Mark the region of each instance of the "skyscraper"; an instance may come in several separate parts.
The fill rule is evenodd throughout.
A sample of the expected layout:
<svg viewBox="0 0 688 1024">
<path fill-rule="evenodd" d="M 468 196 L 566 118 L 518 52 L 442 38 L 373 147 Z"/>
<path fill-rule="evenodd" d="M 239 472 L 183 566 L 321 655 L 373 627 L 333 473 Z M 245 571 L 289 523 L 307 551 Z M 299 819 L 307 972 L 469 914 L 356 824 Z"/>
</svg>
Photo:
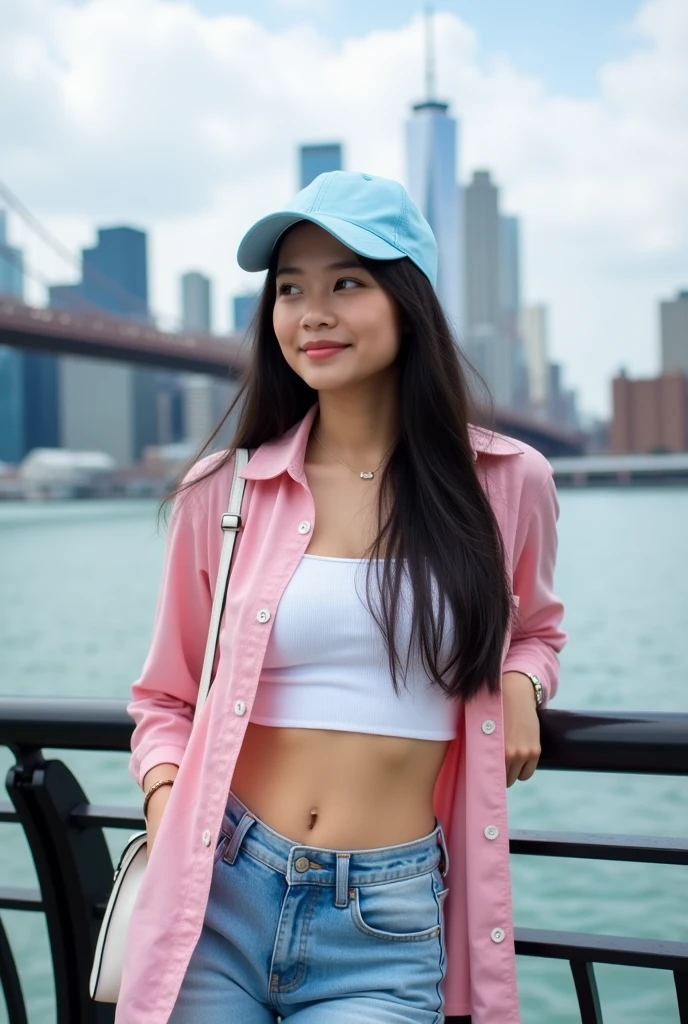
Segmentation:
<svg viewBox="0 0 688 1024">
<path fill-rule="evenodd" d="M 528 372 L 530 405 L 534 413 L 540 418 L 547 419 L 551 379 L 549 367 L 549 332 L 547 307 L 541 304 L 526 306 L 520 313 L 520 329 L 525 345 Z"/>
<path fill-rule="evenodd" d="M 212 432 L 215 421 L 214 397 L 215 383 L 212 377 L 200 374 L 186 374 L 184 384 L 184 439 L 197 445 Z M 188 272 L 181 277 L 181 299 L 183 328 L 188 331 L 211 332 L 211 296 L 212 288 L 210 279 L 199 272 Z"/>
<path fill-rule="evenodd" d="M 111 455 L 121 464 L 128 464 L 140 457 L 145 446 L 179 440 L 182 427 L 182 376 L 175 372 L 129 366 L 124 363 L 70 356 L 63 357 L 60 387 L 60 410 L 63 446 L 75 449 L 101 450 Z M 149 319 L 148 302 L 147 239 L 145 231 L 123 226 L 98 230 L 96 246 L 83 251 L 83 277 L 79 285 L 58 287 L 50 289 L 51 305 L 64 308 L 102 309 L 114 314 L 144 321 Z"/>
<path fill-rule="evenodd" d="M 484 378 L 496 403 L 503 405 L 512 405 L 514 390 L 514 368 L 510 343 L 503 325 L 501 298 L 514 289 L 513 268 L 503 280 L 500 271 L 510 261 L 508 251 L 502 252 L 503 237 L 500 222 L 498 190 L 491 180 L 489 171 L 479 170 L 474 172 L 472 181 L 464 190 L 465 256 L 465 347 L 468 356 Z"/>
<path fill-rule="evenodd" d="M 8 347 L 0 347 L 0 460 L 19 463 L 31 449 L 37 447 L 55 447 L 59 445 L 59 423 L 57 397 L 57 386 L 59 366 L 56 357 L 49 354 L 22 350 Z M 4 211 L 0 211 L 0 294 L 23 300 L 23 261 L 21 251 L 8 245 L 6 233 L 6 220 Z"/>
<path fill-rule="evenodd" d="M 60 393 L 60 414 L 63 446 L 73 450 L 97 450 L 107 452 L 120 464 L 128 464 L 136 459 L 145 443 L 152 444 L 157 440 L 156 371 L 131 367 L 124 363 L 84 357 L 66 356 L 61 358 Z M 98 229 L 96 246 L 82 251 L 83 274 L 81 283 L 71 286 L 60 286 L 50 289 L 50 303 L 53 308 L 102 309 L 113 314 L 140 319 L 147 318 L 147 246 L 145 233 L 129 227 Z"/>
<path fill-rule="evenodd" d="M 413 106 L 414 117 L 406 122 L 407 179 L 409 192 L 430 225 L 437 240 L 439 257 L 437 291 L 442 306 L 457 331 L 462 330 L 460 248 L 459 187 L 456 176 L 457 122 L 448 115 L 448 104 L 431 100 Z"/>
<path fill-rule="evenodd" d="M 13 296 L 21 298 L 23 294 L 23 256 L 20 250 L 10 246 L 7 240 L 7 229 L 6 212 L 0 208 L 0 296 Z"/>
<path fill-rule="evenodd" d="M 660 307 L 661 337 L 662 369 L 663 374 L 675 372 L 680 372 L 688 376 L 688 289 L 678 292 L 676 299 L 661 302 Z"/>
<path fill-rule="evenodd" d="M 327 144 L 302 145 L 299 150 L 299 189 L 306 188 L 319 174 L 342 169 L 342 147 L 340 143 L 329 143 Z"/>
<path fill-rule="evenodd" d="M 259 299 L 259 293 L 251 293 L 233 297 L 233 312 L 234 330 L 238 332 L 245 332 L 249 327 L 256 312 Z"/>
<path fill-rule="evenodd" d="M 457 173 L 458 157 L 458 123 L 449 113 L 449 105 L 435 98 L 434 69 L 434 55 L 432 43 L 432 18 L 430 13 L 426 19 L 426 100 L 413 105 L 413 115 L 406 123 L 406 171 L 408 191 L 430 225 L 437 240 L 439 260 L 437 294 L 447 315 L 460 337 L 465 327 L 462 294 L 462 246 L 461 199 Z"/>
<path fill-rule="evenodd" d="M 527 361 L 519 324 L 521 307 L 520 238 L 520 223 L 518 217 L 500 215 L 499 222 L 499 307 L 500 325 L 508 343 L 512 382 L 511 391 L 511 405 L 523 411 L 527 411 L 529 390 Z"/>
<path fill-rule="evenodd" d="M 181 279 L 182 319 L 184 330 L 207 332 L 211 332 L 211 294 L 212 288 L 210 279 L 199 272 L 186 272 Z"/>
<path fill-rule="evenodd" d="M 0 461 L 19 463 L 26 453 L 24 423 L 24 353 L 18 349 L 0 346 Z M 22 253 L 7 243 L 5 210 L 0 210 L 0 298 L 12 296 L 22 299 L 23 293 Z"/>
</svg>

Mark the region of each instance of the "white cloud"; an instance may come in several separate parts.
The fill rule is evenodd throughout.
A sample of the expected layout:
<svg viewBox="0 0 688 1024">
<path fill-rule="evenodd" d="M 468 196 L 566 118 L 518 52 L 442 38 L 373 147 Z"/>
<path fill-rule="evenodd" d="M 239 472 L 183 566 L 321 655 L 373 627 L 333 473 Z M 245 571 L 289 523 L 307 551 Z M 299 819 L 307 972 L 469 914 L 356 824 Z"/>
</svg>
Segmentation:
<svg viewBox="0 0 688 1024">
<path fill-rule="evenodd" d="M 293 193 L 296 180 L 296 148 L 300 141 L 343 139 L 348 166 L 404 179 L 403 120 L 423 89 L 421 17 L 401 29 L 350 37 L 337 47 L 306 27 L 274 34 L 245 16 L 205 17 L 189 3 L 160 0 L 96 0 L 74 7 L 66 0 L 26 0 L 4 12 L 0 54 L 0 121 L 3 125 L 3 177 L 43 219 L 73 245 L 89 244 L 95 224 L 128 222 L 150 227 L 153 306 L 177 310 L 177 274 L 196 265 L 215 277 L 220 327 L 226 326 L 229 292 L 254 283 L 233 263 L 237 244 L 247 225 Z M 656 301 L 688 282 L 688 134 L 685 130 L 688 99 L 688 8 L 682 0 L 647 0 L 630 28 L 630 55 L 600 69 L 598 95 L 585 100 L 556 95 L 503 60 L 489 60 L 472 29 L 450 13 L 436 15 L 440 90 L 461 118 L 463 179 L 476 167 L 489 167 L 503 190 L 503 207 L 523 217 L 526 298 L 551 302 L 555 352 L 566 364 L 570 381 L 581 387 L 586 407 L 604 410 L 608 399 L 607 377 L 623 362 L 634 372 L 654 372 L 657 363 Z M 30 250 L 31 261 L 49 265 L 42 251 Z"/>
</svg>

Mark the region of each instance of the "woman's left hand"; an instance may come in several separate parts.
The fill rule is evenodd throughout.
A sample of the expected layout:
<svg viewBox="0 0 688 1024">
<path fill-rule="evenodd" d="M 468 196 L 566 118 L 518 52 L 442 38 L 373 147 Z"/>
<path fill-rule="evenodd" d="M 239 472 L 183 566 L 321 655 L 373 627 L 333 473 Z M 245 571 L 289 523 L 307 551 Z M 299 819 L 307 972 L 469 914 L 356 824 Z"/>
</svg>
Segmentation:
<svg viewBox="0 0 688 1024">
<path fill-rule="evenodd" d="M 523 781 L 531 778 L 536 769 L 541 752 L 540 741 L 540 726 L 532 682 L 529 677 L 520 672 L 512 671 L 502 675 L 502 688 L 507 787 L 510 787 L 517 779 Z"/>
</svg>

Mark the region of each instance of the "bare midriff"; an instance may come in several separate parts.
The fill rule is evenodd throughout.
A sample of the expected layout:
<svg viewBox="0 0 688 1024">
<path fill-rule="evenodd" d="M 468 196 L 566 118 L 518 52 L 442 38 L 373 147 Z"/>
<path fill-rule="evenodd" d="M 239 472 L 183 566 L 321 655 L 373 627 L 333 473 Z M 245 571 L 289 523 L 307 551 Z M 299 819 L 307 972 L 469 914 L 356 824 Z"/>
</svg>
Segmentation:
<svg viewBox="0 0 688 1024">
<path fill-rule="evenodd" d="M 433 797 L 435 784 L 450 742 L 326 729 L 267 726 L 249 722 L 230 787 L 237 797 L 267 825 L 293 841 L 333 849 L 367 849 L 404 843 L 425 836 L 434 829 Z M 324 465 L 321 452 L 311 437 L 304 467 L 315 506 L 315 520 L 307 549 L 309 554 L 348 558 L 365 557 L 376 532 L 377 480 L 363 481 L 326 455 Z"/>
<path fill-rule="evenodd" d="M 433 796 L 435 784 L 450 741 L 436 741 L 331 730 L 264 726 L 249 722 L 231 783 L 231 791 L 268 826 L 295 842 L 333 849 L 366 849 L 399 844 L 423 837 L 434 829 Z"/>
</svg>

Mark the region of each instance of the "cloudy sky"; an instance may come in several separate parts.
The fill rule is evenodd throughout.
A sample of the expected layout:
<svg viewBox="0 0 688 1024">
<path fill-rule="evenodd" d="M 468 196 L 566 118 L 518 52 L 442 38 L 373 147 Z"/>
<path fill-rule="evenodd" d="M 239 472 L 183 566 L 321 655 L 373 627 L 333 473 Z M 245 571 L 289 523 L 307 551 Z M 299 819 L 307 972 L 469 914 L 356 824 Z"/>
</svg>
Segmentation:
<svg viewBox="0 0 688 1024">
<path fill-rule="evenodd" d="M 406 180 L 402 123 L 424 88 L 421 2 L 407 0 L 0 0 L 0 177 L 59 239 L 74 250 L 93 243 L 95 225 L 132 224 L 150 231 L 151 306 L 170 317 L 179 313 L 178 276 L 187 269 L 200 269 L 213 277 L 216 329 L 229 327 L 229 295 L 255 286 L 255 280 L 235 267 L 236 245 L 249 223 L 287 199 L 296 189 L 296 155 L 299 142 L 343 140 L 347 167 Z M 460 176 L 466 182 L 477 168 L 488 168 L 501 189 L 502 209 L 522 218 L 524 300 L 550 305 L 552 356 L 564 362 L 567 382 L 579 389 L 584 410 L 597 415 L 609 412 L 609 378 L 622 364 L 635 376 L 658 370 L 658 301 L 688 286 L 688 4 L 683 0 L 549 0 L 449 0 L 437 3 L 437 89 L 460 121 Z M 27 295 L 41 302 L 45 290 L 36 282 L 73 280 L 72 270 L 14 218 L 10 220 L 10 239 L 25 248 L 32 276 Z"/>
</svg>

